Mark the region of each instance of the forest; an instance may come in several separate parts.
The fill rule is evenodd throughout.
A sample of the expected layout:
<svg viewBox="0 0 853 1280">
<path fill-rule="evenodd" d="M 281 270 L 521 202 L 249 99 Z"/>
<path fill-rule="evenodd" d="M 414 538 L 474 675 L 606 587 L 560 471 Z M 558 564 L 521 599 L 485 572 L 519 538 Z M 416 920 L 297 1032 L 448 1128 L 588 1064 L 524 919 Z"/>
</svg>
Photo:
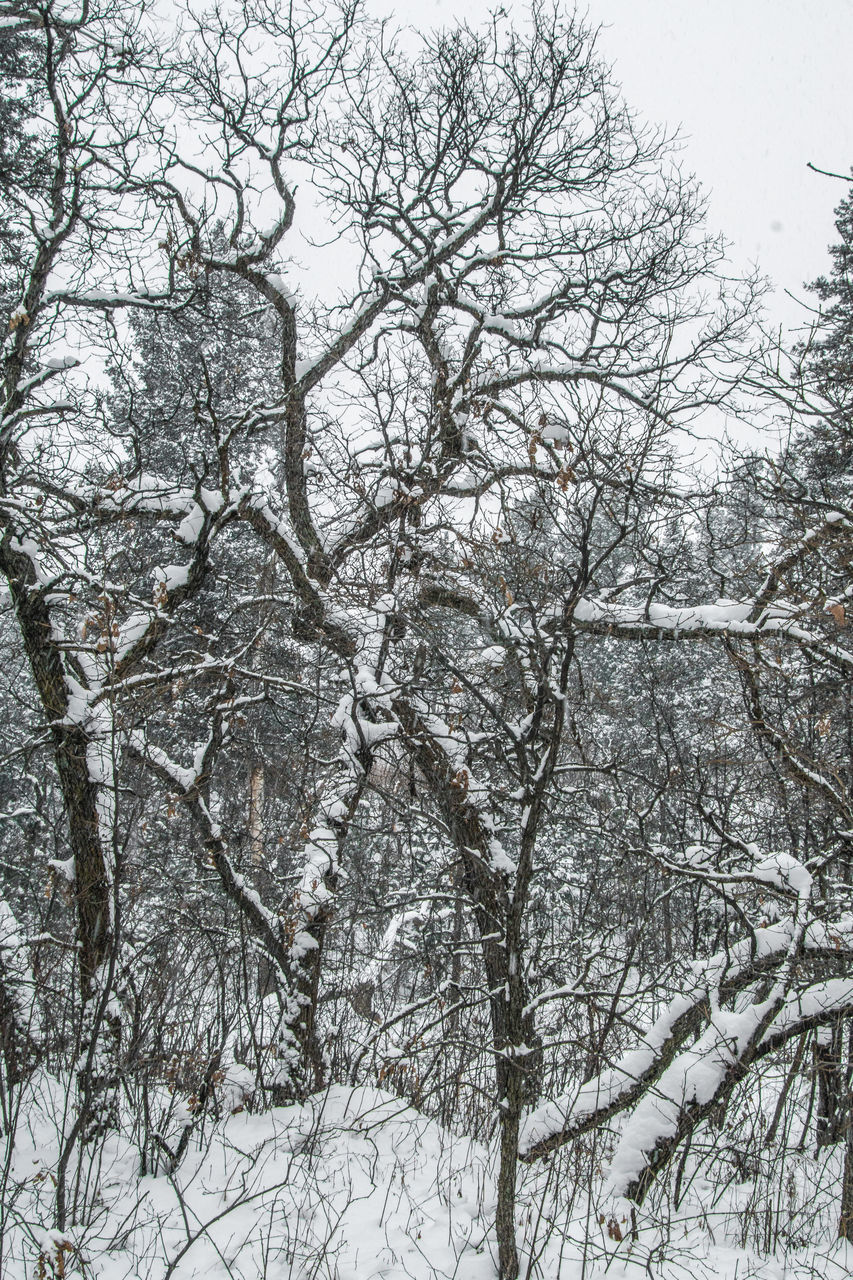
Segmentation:
<svg viewBox="0 0 853 1280">
<path fill-rule="evenodd" d="M 736 274 L 672 139 L 626 106 L 585 19 L 548 3 L 415 35 L 369 17 L 359 0 L 222 0 L 213 7 L 104 0 L 0 0 L 0 570 L 0 1273 L 8 1278 L 309 1280 L 847 1276 L 853 1267 L 853 445 L 853 185 L 841 177 L 835 232 L 802 329 L 790 339 L 766 322 L 761 276 Z"/>
</svg>

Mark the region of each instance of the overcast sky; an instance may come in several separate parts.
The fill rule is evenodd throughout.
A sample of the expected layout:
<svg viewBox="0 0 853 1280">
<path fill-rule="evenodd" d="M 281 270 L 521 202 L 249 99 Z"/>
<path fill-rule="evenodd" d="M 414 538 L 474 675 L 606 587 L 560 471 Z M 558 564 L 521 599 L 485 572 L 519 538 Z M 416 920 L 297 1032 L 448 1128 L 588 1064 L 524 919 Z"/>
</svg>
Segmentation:
<svg viewBox="0 0 853 1280">
<path fill-rule="evenodd" d="M 846 192 L 845 184 L 809 172 L 807 162 L 846 174 L 853 163 L 853 0 L 594 0 L 578 6 L 593 25 L 604 25 L 598 44 L 623 87 L 626 101 L 646 120 L 682 129 L 684 164 L 698 176 L 710 197 L 709 223 L 731 241 L 735 267 L 756 263 L 777 285 L 771 311 L 777 323 L 798 324 L 804 313 L 781 292 L 786 289 L 808 301 L 801 285 L 827 269 L 826 247 L 835 237 L 832 210 Z M 496 5 L 483 0 L 373 0 L 372 11 L 392 13 L 398 22 L 433 28 L 463 15 L 473 22 Z M 525 6 L 504 1 L 509 11 Z"/>
</svg>

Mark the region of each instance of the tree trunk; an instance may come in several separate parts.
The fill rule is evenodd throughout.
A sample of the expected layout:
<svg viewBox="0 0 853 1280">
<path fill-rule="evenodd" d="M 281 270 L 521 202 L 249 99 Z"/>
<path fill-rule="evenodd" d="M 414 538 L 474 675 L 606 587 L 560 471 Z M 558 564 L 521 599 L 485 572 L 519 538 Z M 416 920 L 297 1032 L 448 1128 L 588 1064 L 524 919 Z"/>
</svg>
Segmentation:
<svg viewBox="0 0 853 1280">
<path fill-rule="evenodd" d="M 844 1127 L 844 1100 L 846 1088 L 842 1072 L 842 1026 L 839 1022 L 820 1030 L 816 1036 L 814 1046 L 814 1062 L 818 1088 L 818 1106 L 816 1126 L 817 1147 L 832 1145 L 841 1138 Z"/>
<path fill-rule="evenodd" d="M 845 1155 L 841 1190 L 840 1217 L 838 1232 L 839 1237 L 848 1241 L 853 1241 L 853 1115 L 848 1104 L 846 1129 L 845 1134 Z"/>
<path fill-rule="evenodd" d="M 462 888 L 471 903 L 480 936 L 482 957 L 489 1000 L 500 1134 L 496 1224 L 499 1260 L 499 1280 L 517 1280 L 518 1255 L 515 1237 L 515 1212 L 519 1129 L 522 1109 L 535 1093 L 537 1055 L 533 1014 L 529 1011 L 522 959 L 522 922 L 526 901 L 525 886 L 517 875 L 511 891 L 509 874 L 492 866 L 492 836 L 477 806 L 468 799 L 467 773 L 463 770 L 455 773 L 443 749 L 433 741 L 417 713 L 401 699 L 394 702 L 394 710 L 407 733 L 412 754 L 448 828 L 460 860 Z"/>
<path fill-rule="evenodd" d="M 89 750 L 92 742 L 86 729 L 69 717 L 70 701 L 63 660 L 54 637 L 51 616 L 29 556 L 13 547 L 13 537 L 8 530 L 0 545 L 0 565 L 7 578 L 25 648 L 46 723 L 50 731 L 67 823 L 73 870 L 71 879 L 76 918 L 81 1035 L 80 1104 L 85 1114 L 81 1130 L 85 1137 L 113 1124 L 112 1107 L 103 1099 L 117 1077 L 113 1059 L 118 1037 L 117 1025 L 111 1024 L 108 1044 L 99 1044 L 108 1004 L 108 970 L 113 948 L 112 881 L 104 849 L 105 833 L 100 830 L 96 783 L 90 772 Z"/>
<path fill-rule="evenodd" d="M 497 1186 L 496 1232 L 498 1244 L 498 1280 L 516 1280 L 519 1266 L 515 1230 L 515 1212 L 518 1151 L 521 1105 L 517 1087 L 518 1073 L 513 1072 L 508 1092 L 501 1101 L 500 1122 L 500 1158 Z"/>
<path fill-rule="evenodd" d="M 257 762 L 251 766 L 249 783 L 248 826 L 249 843 L 253 865 L 258 868 L 264 865 L 265 857 L 264 828 L 263 817 L 265 793 L 265 777 L 263 763 Z"/>
</svg>

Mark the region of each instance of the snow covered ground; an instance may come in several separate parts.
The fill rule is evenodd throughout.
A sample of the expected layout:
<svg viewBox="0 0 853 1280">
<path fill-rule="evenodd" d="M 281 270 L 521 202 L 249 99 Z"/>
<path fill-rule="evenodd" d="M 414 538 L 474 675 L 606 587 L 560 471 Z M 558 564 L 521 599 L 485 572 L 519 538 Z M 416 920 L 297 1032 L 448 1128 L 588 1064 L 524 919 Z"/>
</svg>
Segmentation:
<svg viewBox="0 0 853 1280">
<path fill-rule="evenodd" d="M 64 1238 L 51 1230 L 64 1089 L 43 1078 L 22 1114 L 8 1168 L 3 1203 L 3 1280 L 80 1276 L 100 1280 L 369 1280 L 410 1276 L 411 1280 L 492 1280 L 496 1273 L 493 1231 L 494 1193 L 491 1150 L 467 1137 L 449 1133 L 385 1091 L 337 1086 L 305 1105 L 227 1116 L 195 1139 L 176 1173 L 141 1176 L 139 1150 L 128 1137 L 116 1134 L 69 1171 L 69 1202 L 76 1196 L 83 1225 L 70 1226 Z M 853 1268 L 853 1251 L 832 1242 L 832 1196 L 837 1193 L 839 1151 L 796 1157 L 780 1181 L 774 1219 L 772 1174 L 763 1189 L 752 1183 L 733 1183 L 724 1197 L 689 1171 L 680 1213 L 668 1224 L 641 1215 L 638 1240 L 631 1242 L 628 1224 L 608 1216 L 601 1189 L 605 1164 L 594 1144 L 522 1172 L 517 1235 L 523 1248 L 522 1276 L 587 1280 L 656 1277 L 735 1280 L 848 1276 Z M 774 1239 L 776 1253 L 767 1258 L 755 1243 L 770 1222 L 817 1221 L 821 1203 L 826 1209 L 817 1240 Z M 581 1174 L 585 1167 L 596 1170 L 595 1185 Z"/>
</svg>

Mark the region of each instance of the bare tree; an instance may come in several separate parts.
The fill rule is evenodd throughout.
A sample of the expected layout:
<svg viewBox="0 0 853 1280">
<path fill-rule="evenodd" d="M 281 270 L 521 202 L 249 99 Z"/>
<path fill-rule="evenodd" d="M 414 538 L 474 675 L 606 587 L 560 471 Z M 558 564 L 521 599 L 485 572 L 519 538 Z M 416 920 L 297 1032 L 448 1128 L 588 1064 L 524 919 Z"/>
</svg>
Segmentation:
<svg viewBox="0 0 853 1280">
<path fill-rule="evenodd" d="M 281 1005 L 280 1050 L 291 1095 L 316 1089 L 327 1069 L 319 1011 L 347 844 L 366 799 L 390 774 L 408 771 L 418 820 L 438 831 L 436 872 L 450 870 L 478 936 L 477 996 L 489 1010 L 495 1113 L 501 1134 L 497 1231 L 501 1277 L 516 1277 L 515 1182 L 521 1112 L 540 1089 L 541 1058 L 529 964 L 531 896 L 553 799 L 567 773 L 590 765 L 567 748 L 581 637 L 716 636 L 792 629 L 797 619 L 777 607 L 779 568 L 739 612 L 687 607 L 679 517 L 691 501 L 678 474 L 677 435 L 728 394 L 746 343 L 754 287 L 724 281 L 722 246 L 703 235 L 701 201 L 660 135 L 641 129 L 617 97 L 583 24 L 535 6 L 519 31 L 498 16 L 481 32 L 462 26 L 423 40 L 412 56 L 347 4 L 316 13 L 245 4 L 193 16 L 168 48 L 140 9 L 124 26 L 111 10 L 6 7 L 40 45 L 40 72 L 53 110 L 50 175 L 37 208 L 16 204 L 25 267 L 6 345 L 2 556 L 60 780 L 72 852 L 84 1045 L 91 1060 L 79 1129 L 92 1129 L 105 1018 L 119 1034 L 113 977 L 120 939 L 122 821 L 138 830 L 120 787 L 140 765 L 192 819 L 193 843 L 264 957 Z M 312 743 L 309 776 L 288 817 L 300 835 L 298 861 L 259 869 L 228 814 L 242 726 L 291 694 L 301 702 L 293 733 Z M 303 668 L 297 680 L 268 636 L 286 627 Z M 341 269 L 334 298 L 322 270 L 324 237 Z M 148 369 L 171 351 L 179 376 Z M 78 371 L 68 346 L 83 348 L 91 369 Z M 104 362 L 114 370 L 110 403 L 101 375 Z M 485 671 L 503 670 L 503 687 L 489 688 Z M 159 326 L 158 343 L 131 312 Z"/>
</svg>

